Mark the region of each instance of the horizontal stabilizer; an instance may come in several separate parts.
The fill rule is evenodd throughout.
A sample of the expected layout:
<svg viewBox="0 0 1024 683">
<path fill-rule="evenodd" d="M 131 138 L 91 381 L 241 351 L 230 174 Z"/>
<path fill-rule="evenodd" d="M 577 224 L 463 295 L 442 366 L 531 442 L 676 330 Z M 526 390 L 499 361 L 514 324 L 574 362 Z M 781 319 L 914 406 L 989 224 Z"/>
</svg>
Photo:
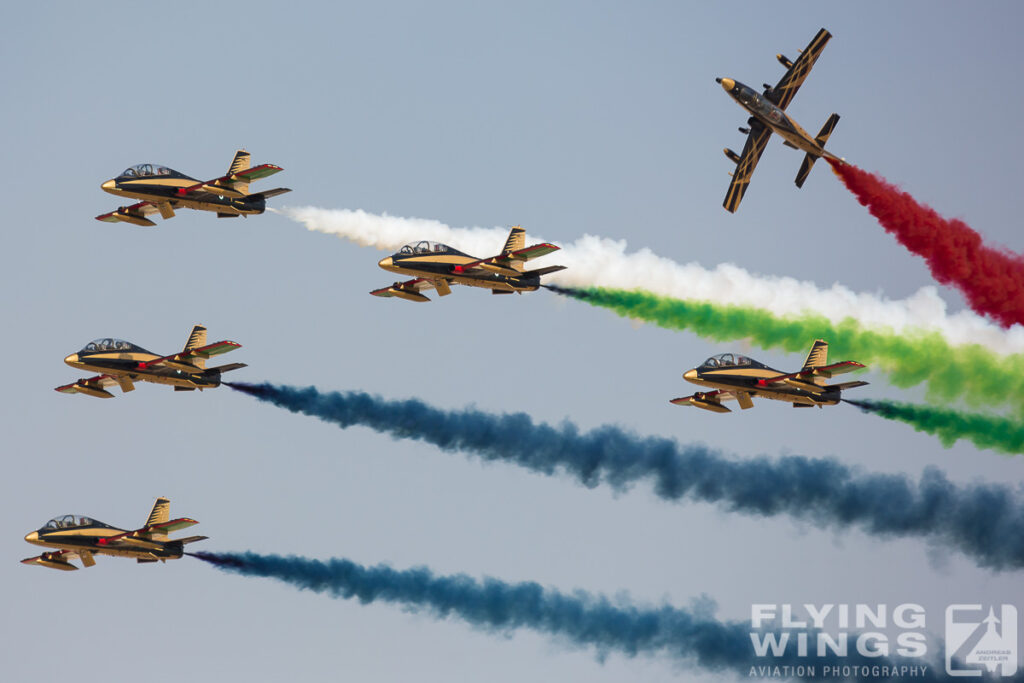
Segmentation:
<svg viewBox="0 0 1024 683">
<path fill-rule="evenodd" d="M 795 180 L 795 185 L 801 189 L 814 164 L 819 157 L 813 154 L 807 153 L 804 158 Z"/>
<path fill-rule="evenodd" d="M 555 265 L 557 266 L 550 266 L 522 272 L 522 277 L 538 277 L 566 269 L 566 267 L 564 266 Z"/>
<path fill-rule="evenodd" d="M 210 374 L 215 373 L 220 374 L 246 367 L 248 365 L 244 363 L 232 363 L 207 369 L 204 374 Z"/>
<path fill-rule="evenodd" d="M 845 390 L 868 385 L 869 383 L 865 381 L 853 381 L 849 382 L 831 385 L 827 387 L 830 390 L 834 390 L 843 391 Z"/>
<path fill-rule="evenodd" d="M 250 195 L 250 197 L 256 199 L 267 199 L 292 191 L 290 188 L 277 188 Z"/>
<path fill-rule="evenodd" d="M 175 542 L 183 545 L 205 540 L 209 537 L 197 535 L 180 539 L 176 539 Z"/>
<path fill-rule="evenodd" d="M 840 117 L 837 113 L 833 113 L 826 122 L 814 140 L 823 148 L 836 126 Z"/>
</svg>

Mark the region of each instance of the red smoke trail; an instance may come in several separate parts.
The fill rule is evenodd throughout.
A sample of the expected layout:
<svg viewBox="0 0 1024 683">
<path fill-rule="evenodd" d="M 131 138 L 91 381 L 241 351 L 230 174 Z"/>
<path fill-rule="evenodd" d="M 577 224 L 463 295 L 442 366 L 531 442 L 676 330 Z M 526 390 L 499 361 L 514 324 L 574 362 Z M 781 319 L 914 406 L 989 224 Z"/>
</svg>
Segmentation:
<svg viewBox="0 0 1024 683">
<path fill-rule="evenodd" d="M 847 187 L 881 224 L 886 231 L 894 235 L 904 247 L 925 259 L 935 279 L 945 285 L 954 286 L 963 293 L 972 309 L 995 320 L 1004 328 L 1024 321 L 1024 258 L 1009 251 L 983 246 L 980 235 L 962 221 L 945 219 L 930 207 L 920 204 L 908 194 L 876 175 L 844 162 L 828 159 L 834 171 Z"/>
</svg>

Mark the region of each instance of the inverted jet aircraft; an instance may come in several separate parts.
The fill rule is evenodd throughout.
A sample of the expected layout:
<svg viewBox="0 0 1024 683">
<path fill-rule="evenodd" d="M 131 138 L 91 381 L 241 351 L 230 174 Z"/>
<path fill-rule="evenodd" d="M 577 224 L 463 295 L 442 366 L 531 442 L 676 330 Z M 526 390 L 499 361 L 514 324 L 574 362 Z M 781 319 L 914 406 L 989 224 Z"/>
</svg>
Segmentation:
<svg viewBox="0 0 1024 683">
<path fill-rule="evenodd" d="M 451 283 L 490 289 L 495 294 L 509 294 L 514 292 L 533 291 L 540 288 L 540 276 L 563 270 L 565 266 L 552 266 L 531 270 L 524 270 L 524 262 L 556 251 L 560 248 L 547 242 L 525 247 L 525 230 L 516 225 L 511 231 L 500 254 L 486 259 L 470 256 L 443 244 L 425 240 L 408 244 L 395 254 L 379 261 L 379 266 L 386 270 L 416 277 L 413 281 L 395 282 L 392 286 L 372 291 L 373 296 L 397 297 L 416 302 L 431 301 L 420 292 L 427 289 L 436 289 L 440 297 L 451 293 Z"/>
<path fill-rule="evenodd" d="M 118 385 L 124 393 L 134 390 L 134 382 L 141 381 L 172 385 L 175 391 L 201 390 L 219 386 L 224 372 L 246 367 L 245 363 L 234 363 L 206 369 L 205 363 L 208 358 L 235 350 L 242 345 L 232 341 L 221 341 L 211 344 L 206 343 L 207 329 L 197 324 L 193 329 L 183 350 L 179 353 L 167 356 L 159 356 L 127 341 L 113 338 L 103 338 L 92 341 L 77 353 L 68 356 L 63 360 L 72 367 L 103 373 L 97 376 L 81 379 L 71 384 L 57 387 L 56 391 L 72 394 L 79 393 L 100 398 L 114 397 L 104 387 Z"/>
<path fill-rule="evenodd" d="M 70 562 L 77 557 L 85 567 L 95 566 L 94 554 L 135 558 L 139 564 L 182 558 L 184 545 L 206 539 L 204 535 L 171 540 L 167 537 L 169 533 L 195 525 L 198 521 L 188 518 L 169 519 L 169 499 L 158 498 L 144 526 L 134 531 L 119 529 L 82 515 L 66 515 L 52 519 L 39 529 L 26 535 L 24 540 L 33 544 L 57 549 L 20 561 L 24 564 L 41 566 L 66 571 L 79 569 Z"/>
<path fill-rule="evenodd" d="M 748 186 L 752 174 L 772 132 L 779 134 L 787 146 L 804 151 L 806 155 L 795 180 L 797 187 L 802 187 L 815 161 L 822 156 L 837 160 L 841 159 L 823 148 L 840 118 L 833 112 L 817 136 L 812 137 L 784 112 L 831 37 L 828 31 L 822 28 L 794 63 L 780 53 L 776 57 L 788 70 L 775 87 L 765 84 L 763 94 L 731 78 L 716 78 L 726 92 L 751 114 L 747 127 L 740 127 L 738 131 L 748 135 L 745 145 L 740 155 L 728 148 L 724 148 L 725 155 L 737 165 L 723 205 L 730 212 L 736 211 Z"/>
<path fill-rule="evenodd" d="M 155 226 L 146 216 L 158 212 L 164 220 L 174 217 L 176 208 L 184 208 L 216 212 L 219 219 L 265 213 L 266 199 L 291 191 L 287 188 L 278 188 L 258 193 L 249 194 L 249 183 L 284 170 L 270 163 L 250 168 L 250 153 L 238 149 L 226 175 L 204 182 L 163 166 L 152 164 L 138 164 L 127 169 L 117 177 L 102 183 L 101 188 L 110 194 L 144 200 L 130 206 L 123 206 L 114 211 L 95 217 L 99 221 L 112 222 L 124 221 L 141 226 Z"/>
<path fill-rule="evenodd" d="M 701 365 L 684 373 L 683 378 L 692 383 L 715 388 L 714 391 L 698 392 L 691 396 L 670 400 L 674 404 L 684 406 L 688 405 L 719 413 L 732 411 L 721 403 L 728 400 L 737 400 L 742 410 L 754 407 L 752 398 L 757 396 L 791 403 L 795 407 L 834 405 L 841 401 L 841 391 L 869 384 L 863 380 L 837 384 L 825 384 L 834 375 L 861 369 L 866 366 L 854 361 L 844 361 L 830 365 L 827 361 L 828 343 L 819 339 L 814 342 L 802 369 L 797 372 L 786 374 L 739 354 L 725 353 L 709 358 Z"/>
</svg>

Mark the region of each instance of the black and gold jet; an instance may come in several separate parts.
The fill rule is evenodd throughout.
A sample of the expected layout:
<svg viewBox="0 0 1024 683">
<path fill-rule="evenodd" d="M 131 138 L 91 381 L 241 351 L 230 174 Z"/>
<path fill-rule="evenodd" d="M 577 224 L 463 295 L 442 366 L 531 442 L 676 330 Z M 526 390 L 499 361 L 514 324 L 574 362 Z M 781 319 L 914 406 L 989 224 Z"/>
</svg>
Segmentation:
<svg viewBox="0 0 1024 683">
<path fill-rule="evenodd" d="M 112 212 L 98 216 L 97 220 L 108 222 L 127 222 L 141 226 L 155 226 L 154 222 L 145 216 L 158 212 L 165 220 L 174 217 L 176 208 L 184 208 L 217 212 L 217 217 L 226 218 L 265 213 L 266 199 L 291 191 L 287 188 L 278 188 L 258 193 L 249 194 L 249 183 L 284 170 L 270 163 L 250 168 L 250 153 L 238 149 L 226 175 L 207 182 L 203 182 L 163 166 L 152 164 L 141 164 L 128 168 L 120 175 L 103 183 L 100 187 L 110 194 L 144 200 L 130 206 L 123 206 Z"/>
<path fill-rule="evenodd" d="M 208 358 L 240 348 L 241 344 L 231 341 L 221 341 L 207 345 L 207 329 L 197 325 L 193 329 L 182 352 L 166 356 L 159 356 L 127 341 L 114 338 L 103 338 L 92 341 L 79 351 L 66 357 L 64 362 L 75 368 L 104 373 L 55 388 L 59 392 L 71 394 L 78 393 L 101 398 L 114 397 L 103 387 L 119 385 L 123 392 L 133 391 L 135 381 L 142 381 L 172 385 L 175 391 L 201 390 L 219 386 L 224 372 L 246 367 L 245 363 L 234 363 L 206 369 L 205 363 Z"/>
<path fill-rule="evenodd" d="M 735 212 L 742 199 L 758 161 L 766 146 L 772 132 L 779 134 L 787 146 L 804 151 L 806 155 L 795 180 L 797 187 L 801 187 L 816 160 L 821 157 L 841 159 L 823 148 L 839 120 L 838 114 L 832 114 L 816 137 L 812 137 L 784 112 L 832 35 L 823 27 L 794 63 L 781 54 L 775 56 L 788 70 L 775 87 L 765 84 L 763 94 L 731 78 L 716 78 L 726 92 L 751 114 L 747 127 L 739 127 L 740 132 L 747 134 L 746 144 L 739 155 L 727 147 L 724 154 L 737 165 L 723 205 L 728 211 Z"/>
<path fill-rule="evenodd" d="M 863 364 L 851 360 L 828 364 L 828 343 L 820 339 L 815 341 L 801 370 L 786 374 L 739 354 L 725 353 L 709 358 L 701 365 L 684 373 L 683 378 L 692 383 L 715 388 L 714 391 L 698 392 L 691 396 L 670 400 L 674 404 L 684 406 L 688 405 L 719 413 L 732 411 L 721 403 L 727 400 L 737 400 L 742 409 L 753 408 L 752 398 L 757 396 L 791 403 L 795 408 L 839 404 L 841 391 L 869 384 L 863 380 L 837 384 L 825 384 L 831 376 L 865 368 Z"/>
<path fill-rule="evenodd" d="M 116 528 L 83 515 L 66 515 L 51 519 L 42 527 L 26 535 L 25 540 L 32 544 L 58 549 L 20 561 L 23 563 L 66 571 L 78 570 L 70 561 L 79 558 L 85 567 L 95 566 L 94 554 L 135 558 L 139 564 L 181 558 L 184 553 L 183 545 L 207 539 L 202 535 L 170 540 L 167 534 L 199 523 L 191 518 L 169 519 L 169 499 L 158 498 L 144 526 L 132 531 Z"/>
<path fill-rule="evenodd" d="M 425 240 L 408 244 L 395 254 L 379 261 L 379 267 L 394 272 L 418 277 L 405 282 L 396 282 L 392 286 L 372 291 L 373 296 L 397 297 L 416 302 L 426 302 L 431 300 L 420 292 L 426 289 L 436 289 L 441 297 L 451 293 L 450 285 L 457 284 L 490 289 L 494 295 L 537 290 L 540 286 L 540 276 L 563 270 L 565 266 L 552 266 L 531 270 L 524 270 L 525 262 L 556 251 L 560 248 L 547 242 L 525 247 L 525 231 L 519 226 L 514 226 L 500 254 L 489 258 L 481 259 L 463 253 L 443 244 Z"/>
</svg>

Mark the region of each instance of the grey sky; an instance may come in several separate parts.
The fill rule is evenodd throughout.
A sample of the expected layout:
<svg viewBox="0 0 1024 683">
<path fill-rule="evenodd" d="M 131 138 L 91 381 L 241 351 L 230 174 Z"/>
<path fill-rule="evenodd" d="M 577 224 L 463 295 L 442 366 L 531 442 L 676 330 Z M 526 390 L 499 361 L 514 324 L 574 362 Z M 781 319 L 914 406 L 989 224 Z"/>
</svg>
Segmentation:
<svg viewBox="0 0 1024 683">
<path fill-rule="evenodd" d="M 465 288 L 424 307 L 366 295 L 395 279 L 375 265 L 382 253 L 311 232 L 277 214 L 228 221 L 188 211 L 148 229 L 93 221 L 120 203 L 98 185 L 135 162 L 161 163 L 202 179 L 222 174 L 238 146 L 286 170 L 261 186 L 294 188 L 271 205 L 314 205 L 437 219 L 454 226 L 522 224 L 530 232 L 566 242 L 588 233 L 618 238 L 681 262 L 732 262 L 756 273 L 794 276 L 902 298 L 933 282 L 920 259 L 903 251 L 820 163 L 801 191 L 792 185 L 801 156 L 773 139 L 736 216 L 721 209 L 731 167 L 721 148 L 741 149 L 745 116 L 713 80 L 727 75 L 756 86 L 784 73 L 774 54 L 796 55 L 822 25 L 835 35 L 788 111 L 812 132 L 835 110 L 843 116 L 828 146 L 1015 252 L 1024 252 L 1020 221 L 1021 13 L 1018 3 L 432 3 L 17 4 L 7 9 L 0 36 L 4 140 L 3 312 L 10 350 L 2 402 L 5 474 L 0 480 L 0 679 L 16 681 L 59 670 L 83 683 L 144 673 L 151 681 L 276 680 L 467 681 L 715 679 L 665 658 L 598 658 L 528 632 L 502 638 L 392 607 L 331 600 L 267 581 L 226 576 L 190 559 L 152 567 L 101 557 L 96 568 L 69 574 L 31 570 L 16 561 L 35 552 L 21 537 L 57 514 L 82 513 L 119 526 L 141 525 L 156 495 L 170 496 L 173 514 L 199 519 L 204 549 L 291 553 L 525 580 L 681 605 L 706 592 L 726 619 L 749 619 L 751 602 L 919 602 L 929 608 L 928 630 L 940 635 L 946 603 L 1019 599 L 1019 575 L 993 573 L 915 540 L 881 540 L 778 518 L 759 520 L 705 505 L 661 503 L 644 485 L 620 495 L 353 429 L 344 431 L 222 389 L 191 395 L 149 385 L 106 402 L 51 391 L 82 375 L 60 361 L 95 337 L 118 335 L 162 354 L 180 349 L 195 322 L 244 346 L 229 359 L 250 364 L 236 378 L 420 397 L 442 406 L 528 412 L 538 420 L 620 424 L 648 433 L 705 442 L 741 457 L 785 453 L 836 457 L 869 470 L 911 473 L 936 464 L 957 480 L 1022 482 L 1021 461 L 961 444 L 946 450 L 929 437 L 845 407 L 807 412 L 761 402 L 754 411 L 724 416 L 673 407 L 667 399 L 690 392 L 680 373 L 727 346 L 637 323 L 543 292 L 504 298 Z M 873 375 L 861 396 L 921 400 Z M 800 356 L 743 348 L 774 368 L 796 366 Z M 964 306 L 958 294 L 942 291 L 954 311 Z"/>
</svg>

